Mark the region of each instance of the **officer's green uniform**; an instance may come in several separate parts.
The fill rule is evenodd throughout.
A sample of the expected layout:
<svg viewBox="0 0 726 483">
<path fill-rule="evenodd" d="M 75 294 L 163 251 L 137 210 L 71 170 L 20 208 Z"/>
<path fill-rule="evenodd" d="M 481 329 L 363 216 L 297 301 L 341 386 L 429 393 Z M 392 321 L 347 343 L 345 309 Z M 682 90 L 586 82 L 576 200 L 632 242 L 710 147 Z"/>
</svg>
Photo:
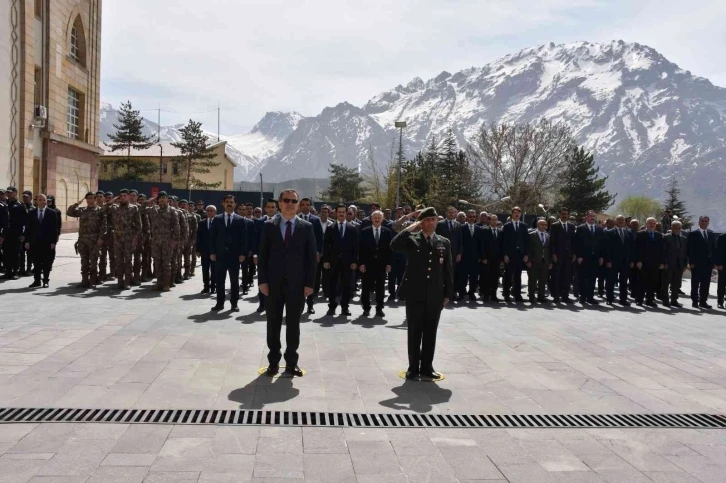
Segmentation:
<svg viewBox="0 0 726 483">
<path fill-rule="evenodd" d="M 401 231 L 391 242 L 392 251 L 406 254 L 407 258 L 406 270 L 399 291 L 400 296 L 406 300 L 406 316 L 408 327 L 408 339 L 409 373 L 426 375 L 432 373 L 437 330 L 444 299 L 451 299 L 453 295 L 453 270 L 450 240 L 434 233 L 428 242 L 422 231 L 415 233 Z M 427 216 L 436 216 L 436 212 L 431 208 L 423 211 L 419 217 L 419 221 Z"/>
</svg>

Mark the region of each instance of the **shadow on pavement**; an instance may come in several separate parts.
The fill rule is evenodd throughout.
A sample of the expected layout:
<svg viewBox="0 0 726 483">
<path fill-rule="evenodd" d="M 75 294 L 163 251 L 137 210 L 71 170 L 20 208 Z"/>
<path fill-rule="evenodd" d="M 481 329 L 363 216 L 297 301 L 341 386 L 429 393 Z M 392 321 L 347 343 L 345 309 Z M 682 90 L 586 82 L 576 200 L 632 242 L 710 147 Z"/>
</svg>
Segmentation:
<svg viewBox="0 0 726 483">
<path fill-rule="evenodd" d="M 293 386 L 293 378 L 286 378 L 282 377 L 272 378 L 266 376 L 260 375 L 244 387 L 232 390 L 228 396 L 228 400 L 235 402 L 240 404 L 239 409 L 263 409 L 266 404 L 270 404 L 284 402 L 293 399 L 299 395 L 300 391 Z"/>
<path fill-rule="evenodd" d="M 380 405 L 397 410 L 407 410 L 419 413 L 427 413 L 431 411 L 434 405 L 448 402 L 451 398 L 452 394 L 451 390 L 440 387 L 437 383 L 413 381 L 405 380 L 401 386 L 392 388 L 392 391 L 397 397 L 378 402 Z"/>
</svg>

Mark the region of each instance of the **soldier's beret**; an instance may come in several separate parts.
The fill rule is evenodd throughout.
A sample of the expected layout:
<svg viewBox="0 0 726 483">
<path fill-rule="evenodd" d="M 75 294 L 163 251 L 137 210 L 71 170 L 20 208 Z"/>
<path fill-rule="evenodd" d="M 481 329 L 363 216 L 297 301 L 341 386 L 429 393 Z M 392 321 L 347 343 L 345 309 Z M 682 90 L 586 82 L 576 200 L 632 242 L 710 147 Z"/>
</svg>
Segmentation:
<svg viewBox="0 0 726 483">
<path fill-rule="evenodd" d="M 55 201 L 55 197 L 52 195 L 48 195 L 47 197 L 47 201 L 49 202 L 53 202 Z"/>
<path fill-rule="evenodd" d="M 127 192 L 129 192 L 129 194 L 137 194 L 138 196 L 138 191 L 135 189 L 131 189 Z"/>
<path fill-rule="evenodd" d="M 164 191 L 160 191 L 157 196 L 157 198 L 168 197 L 168 194 Z"/>
<path fill-rule="evenodd" d="M 175 201 L 178 201 L 178 197 L 176 195 L 172 195 L 170 198 Z"/>
<path fill-rule="evenodd" d="M 129 190 L 127 189 L 121 189 L 120 191 L 119 189 L 119 194 L 129 194 Z"/>
<path fill-rule="evenodd" d="M 418 217 L 419 222 L 420 221 L 428 217 L 438 217 L 437 213 L 434 207 L 429 207 L 422 210 Z"/>
<path fill-rule="evenodd" d="M 188 201 L 185 199 L 183 199 L 178 202 L 181 204 L 188 204 Z"/>
<path fill-rule="evenodd" d="M 141 197 L 145 198 L 147 197 L 146 194 L 142 193 L 139 193 L 138 196 L 139 198 L 143 198 Z"/>
<path fill-rule="evenodd" d="M 6 191 L 2 189 L 0 189 L 0 194 L 6 194 Z"/>
<path fill-rule="evenodd" d="M 197 200 L 196 204 L 202 204 L 205 202 L 202 200 Z"/>
<path fill-rule="evenodd" d="M 22 195 L 25 196 L 27 195 L 28 196 L 32 197 L 32 191 L 28 190 L 24 190 L 26 191 L 23 191 Z"/>
<path fill-rule="evenodd" d="M 113 196 L 113 193 L 110 191 L 106 191 L 105 194 L 105 196 Z"/>
<path fill-rule="evenodd" d="M 100 190 L 96 192 L 95 195 L 99 195 L 103 196 L 106 194 L 102 191 Z"/>
<path fill-rule="evenodd" d="M 6 192 L 8 192 L 17 193 L 17 189 L 13 186 L 9 186 L 8 188 L 7 186 Z"/>
<path fill-rule="evenodd" d="M 88 192 L 85 196 L 86 198 L 90 196 L 93 197 L 95 197 L 97 193 L 92 192 Z"/>
</svg>

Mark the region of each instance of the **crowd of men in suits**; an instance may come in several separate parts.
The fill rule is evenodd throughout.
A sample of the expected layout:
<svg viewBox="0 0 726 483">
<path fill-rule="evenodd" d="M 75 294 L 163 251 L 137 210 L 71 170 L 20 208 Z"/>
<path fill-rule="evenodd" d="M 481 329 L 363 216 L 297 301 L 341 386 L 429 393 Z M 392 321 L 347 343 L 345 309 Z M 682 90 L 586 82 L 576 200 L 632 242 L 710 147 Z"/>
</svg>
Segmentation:
<svg viewBox="0 0 726 483">
<path fill-rule="evenodd" d="M 527 295 L 530 303 L 579 303 L 596 306 L 599 302 L 656 306 L 658 300 L 666 307 L 680 307 L 681 282 L 686 268 L 691 272 L 691 300 L 694 307 L 708 309 L 709 288 L 713 271 L 717 270 L 717 304 L 723 309 L 726 289 L 726 235 L 717 236 L 709 227 L 709 217 L 699 216 L 698 227 L 687 233 L 668 210 L 662 219 L 648 218 L 641 228 L 640 221 L 619 216 L 599 223 L 594 212 L 588 212 L 579 225 L 564 207 L 559 214 L 559 220 L 541 218 L 529 225 L 522 220 L 522 211 L 516 206 L 504 223 L 496 215 L 471 209 L 463 213 L 450 206 L 436 227 L 436 233 L 450 240 L 454 263 L 455 301 L 502 302 L 523 303 L 522 272 L 527 271 Z M 263 207 L 236 203 L 230 194 L 221 202 L 226 213 L 217 213 L 217 207 L 170 198 L 163 204 L 176 213 L 180 231 L 168 231 L 161 224 L 155 240 L 150 216 L 159 210 L 159 200 L 150 200 L 132 190 L 115 197 L 109 192 L 88 193 L 85 204 L 103 211 L 106 220 L 88 234 L 77 203 L 68 209 L 68 215 L 81 218 L 81 235 L 97 241 L 97 250 L 89 249 L 82 273 L 84 288 L 118 277 L 121 288 L 158 278 L 154 287 L 162 291 L 193 276 L 198 257 L 202 268 L 203 293 L 217 294 L 216 311 L 224 306 L 226 280 L 229 275 L 232 309 L 236 309 L 240 294 L 246 296 L 254 285 L 263 224 L 279 215 L 278 200 L 268 199 Z M 410 205 L 385 210 L 377 203 L 371 203 L 369 216 L 353 205 L 323 206 L 318 212 L 309 198 L 301 198 L 297 207 L 297 216 L 312 224 L 316 247 L 317 269 L 312 293 L 306 297 L 304 310 L 313 315 L 317 299 L 322 296 L 327 302 L 327 314 L 350 315 L 351 300 L 359 292 L 364 315 L 370 315 L 374 301 L 376 316 L 383 316 L 385 301 L 397 301 L 406 266 L 406 254 L 391 251 L 390 244 L 395 235 L 415 221 L 418 214 Z M 5 279 L 34 274 L 33 287 L 48 284 L 63 219 L 52 198 L 25 191 L 19 201 L 15 189 L 0 190 L 0 241 Z M 169 281 L 159 280 L 152 245 L 162 243 L 162 237 L 171 255 L 172 276 Z M 127 203 L 137 210 L 118 210 L 118 222 L 114 230 L 114 209 Z M 258 314 L 266 311 L 265 294 L 259 292 Z M 226 243 L 233 238 L 236 242 L 232 253 Z M 111 265 L 106 276 L 106 259 Z"/>
</svg>

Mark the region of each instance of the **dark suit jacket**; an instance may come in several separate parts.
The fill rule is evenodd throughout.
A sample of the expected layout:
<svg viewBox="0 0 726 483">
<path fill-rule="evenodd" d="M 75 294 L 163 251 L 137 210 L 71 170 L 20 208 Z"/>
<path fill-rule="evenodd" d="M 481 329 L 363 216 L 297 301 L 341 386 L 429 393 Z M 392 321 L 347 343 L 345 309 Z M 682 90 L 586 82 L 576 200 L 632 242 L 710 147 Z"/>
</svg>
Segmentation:
<svg viewBox="0 0 726 483">
<path fill-rule="evenodd" d="M 9 218 L 7 207 L 5 203 L 0 202 L 0 237 L 4 237 L 7 229 Z"/>
<path fill-rule="evenodd" d="M 484 255 L 483 258 L 487 259 L 489 264 L 497 264 L 503 259 L 503 244 L 502 246 L 503 237 L 502 230 L 498 228 L 492 228 L 489 226 L 482 230 L 483 251 Z M 494 234 L 496 231 L 496 239 Z"/>
<path fill-rule="evenodd" d="M 31 248 L 45 246 L 52 244 L 57 244 L 59 238 L 58 225 L 58 216 L 55 210 L 46 208 L 42 222 L 38 221 L 38 208 L 33 208 L 28 212 L 27 221 L 26 242 L 30 243 Z"/>
<path fill-rule="evenodd" d="M 688 234 L 688 252 L 689 264 L 694 264 L 697 268 L 702 265 L 711 266 L 715 264 L 714 260 L 715 256 L 716 242 L 716 236 L 711 230 L 707 230 L 708 240 L 704 239 L 700 229 L 696 228 Z M 12 221 L 12 213 L 11 215 L 11 223 Z"/>
<path fill-rule="evenodd" d="M 208 255 L 212 252 L 211 235 L 214 222 L 214 218 L 212 218 L 212 227 L 207 228 L 207 223 L 206 212 L 205 217 L 199 224 L 197 232 L 196 245 L 196 251 L 203 254 Z"/>
<path fill-rule="evenodd" d="M 346 223 L 343 240 L 341 241 L 337 221 L 334 226 L 329 226 L 326 230 L 323 253 L 321 259 L 322 263 L 329 263 L 333 265 L 337 263 L 341 263 L 348 265 L 354 263 L 358 264 L 359 246 L 359 237 L 357 227 L 350 223 Z"/>
<path fill-rule="evenodd" d="M 574 253 L 573 247 L 573 243 L 576 227 L 572 224 L 568 222 L 563 224 L 561 221 L 557 221 L 550 227 L 552 250 L 552 254 L 557 256 L 559 260 L 563 260 L 569 257 L 570 259 Z"/>
<path fill-rule="evenodd" d="M 450 230 L 448 224 L 448 220 L 441 220 L 436 227 L 436 234 L 448 238 L 451 244 L 452 258 L 455 262 L 457 255 L 461 253 L 461 232 L 460 230 L 461 224 L 454 220 L 452 221 L 453 229 Z"/>
<path fill-rule="evenodd" d="M 267 283 L 272 291 L 280 290 L 281 285 L 285 280 L 291 289 L 302 291 L 304 287 L 314 287 L 317 268 L 317 255 L 315 237 L 311 223 L 301 219 L 296 220 L 294 231 L 287 247 L 280 230 L 281 216 L 277 215 L 271 219 L 265 222 L 263 228 L 260 239 L 258 262 L 259 284 Z"/>
<path fill-rule="evenodd" d="M 453 265 L 449 240 L 437 235 L 432 246 L 426 241 L 422 232 L 413 234 L 408 231 L 403 231 L 396 235 L 391 243 L 391 247 L 393 251 L 406 254 L 407 262 L 403 280 L 399 288 L 399 294 L 406 300 L 406 304 L 413 303 L 425 303 L 442 307 L 444 298 L 452 299 L 453 293 Z"/>
<path fill-rule="evenodd" d="M 376 243 L 373 230 L 375 230 L 372 225 L 361 230 L 360 238 L 359 255 L 360 265 L 366 265 L 367 270 L 376 269 L 385 269 L 385 266 L 391 265 L 391 257 L 392 253 L 390 245 L 393 238 L 393 233 L 387 228 L 381 226 L 380 238 L 378 243 Z"/>
<path fill-rule="evenodd" d="M 726 265 L 726 233 L 720 235 L 717 241 L 715 256 L 715 265 Z"/>
<path fill-rule="evenodd" d="M 224 254 L 228 251 L 237 257 L 241 255 L 247 256 L 247 226 L 244 219 L 238 215 L 233 213 L 231 225 L 227 228 L 226 224 L 226 214 L 215 215 L 212 227 L 211 240 L 211 252 L 217 256 L 220 263 Z"/>
<path fill-rule="evenodd" d="M 616 227 L 605 231 L 604 238 L 605 236 L 603 255 L 605 262 L 611 263 L 614 268 L 623 268 L 636 260 L 635 247 L 635 237 L 632 231 L 623 227 L 623 239 L 622 241 Z"/>
<path fill-rule="evenodd" d="M 474 225 L 474 235 L 472 236 L 468 224 L 462 224 L 459 229 L 461 242 L 461 261 L 468 266 L 478 264 L 483 257 L 484 259 L 484 249 L 483 230 L 480 226 Z"/>
<path fill-rule="evenodd" d="M 664 254 L 663 235 L 655 230 L 653 233 L 653 239 L 650 238 L 650 233 L 646 230 L 637 233 L 635 242 L 636 250 L 636 262 L 641 262 L 644 268 L 655 268 L 664 263 Z"/>
<path fill-rule="evenodd" d="M 262 232 L 264 225 L 264 223 L 270 219 L 267 215 L 263 215 L 260 219 L 253 220 L 254 230 L 252 246 L 253 255 L 257 255 L 259 252 L 259 244 Z"/>
<path fill-rule="evenodd" d="M 308 220 L 312 225 L 315 238 L 316 242 L 316 249 L 318 254 L 322 253 L 324 239 L 323 234 L 322 226 L 322 222 L 320 218 L 314 215 L 310 214 Z"/>
<path fill-rule="evenodd" d="M 681 269 L 685 269 L 688 257 L 687 238 L 680 233 L 677 238 L 673 233 L 669 233 L 664 236 L 663 246 L 664 250 L 663 259 L 669 270 Z M 680 249 L 677 241 L 677 240 L 680 240 Z"/>
<path fill-rule="evenodd" d="M 28 209 L 26 205 L 16 200 L 15 203 L 8 203 L 9 223 L 6 237 L 12 236 L 19 237 L 23 235 L 26 231 L 28 220 Z"/>
<path fill-rule="evenodd" d="M 595 233 L 593 234 L 585 222 L 577 227 L 575 234 L 574 245 L 575 254 L 577 258 L 604 258 L 605 247 L 604 240 L 604 232 L 601 226 L 595 225 Z"/>
<path fill-rule="evenodd" d="M 369 215 L 362 220 L 360 221 L 360 225 L 359 227 L 361 231 L 366 228 L 373 225 Z"/>
<path fill-rule="evenodd" d="M 543 246 L 540 239 L 540 234 L 537 229 L 529 234 L 529 260 L 533 265 L 538 266 L 542 264 L 547 265 L 551 263 L 552 246 L 549 232 L 544 232 L 545 240 L 545 245 Z"/>
<path fill-rule="evenodd" d="M 246 258 L 250 252 L 253 252 L 255 232 L 255 225 L 254 220 L 242 217 L 245 225 L 246 240 L 245 251 Z"/>
<path fill-rule="evenodd" d="M 529 247 L 529 242 L 528 229 L 524 222 L 520 221 L 518 230 L 515 230 L 514 222 L 511 221 L 504 224 L 502 231 L 503 241 L 503 255 L 508 256 L 511 260 L 522 261 L 524 256 L 528 255 Z"/>
</svg>

